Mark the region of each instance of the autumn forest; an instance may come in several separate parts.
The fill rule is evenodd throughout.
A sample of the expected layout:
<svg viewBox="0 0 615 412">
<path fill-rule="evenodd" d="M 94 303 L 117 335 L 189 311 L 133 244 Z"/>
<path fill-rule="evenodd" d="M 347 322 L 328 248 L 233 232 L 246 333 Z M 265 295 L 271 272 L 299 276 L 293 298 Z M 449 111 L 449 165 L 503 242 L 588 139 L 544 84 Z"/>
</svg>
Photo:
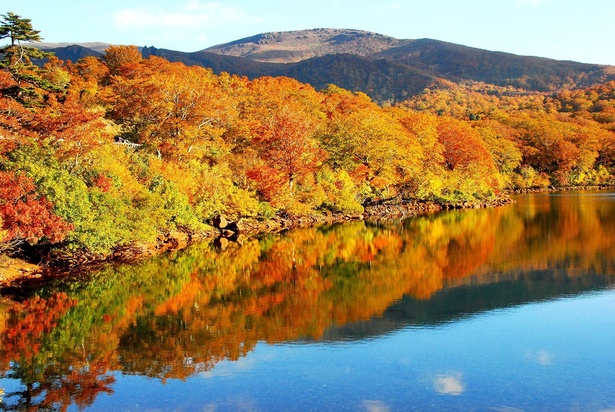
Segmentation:
<svg viewBox="0 0 615 412">
<path fill-rule="evenodd" d="M 441 203 L 484 202 L 516 189 L 609 185 L 615 184 L 615 81 L 580 89 L 537 92 L 476 82 L 459 84 L 444 82 L 394 106 L 378 106 L 365 93 L 348 91 L 331 84 L 322 91 L 287 77 L 246 78 L 153 57 L 144 58 L 135 46 L 110 46 L 101 58 L 87 57 L 74 62 L 62 61 L 26 44 L 42 39 L 29 20 L 8 12 L 0 23 L 0 38 L 10 41 L 0 52 L 0 252 L 38 245 L 59 250 L 108 254 L 119 246 L 155 240 L 158 234 L 176 230 L 194 234 L 207 230 L 218 215 L 234 220 L 244 217 L 266 220 L 273 217 L 363 213 L 365 206 L 384 201 L 427 201 Z"/>
</svg>

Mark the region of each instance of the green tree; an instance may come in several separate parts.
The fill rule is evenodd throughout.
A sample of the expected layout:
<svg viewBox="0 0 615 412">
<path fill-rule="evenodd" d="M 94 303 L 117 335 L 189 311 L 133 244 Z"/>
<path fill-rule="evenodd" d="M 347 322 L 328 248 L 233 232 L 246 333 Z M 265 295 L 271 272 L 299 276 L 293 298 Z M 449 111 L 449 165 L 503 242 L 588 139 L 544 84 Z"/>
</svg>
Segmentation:
<svg viewBox="0 0 615 412">
<path fill-rule="evenodd" d="M 10 37 L 11 41 L 11 46 L 19 45 L 21 41 L 41 41 L 40 31 L 34 30 L 31 23 L 31 19 L 25 19 L 9 11 L 6 15 L 2 15 L 3 20 L 0 29 L 0 38 L 6 38 Z"/>
<path fill-rule="evenodd" d="M 52 55 L 34 47 L 27 47 L 23 43 L 42 41 L 39 30 L 34 29 L 30 19 L 23 18 L 13 12 L 9 12 L 0 16 L 0 39 L 10 39 L 10 44 L 0 48 L 0 53 L 3 57 L 0 61 L 0 69 L 8 71 L 16 84 L 2 90 L 3 93 L 22 100 L 27 100 L 39 97 L 34 87 L 50 90 L 54 89 L 53 85 L 40 76 L 41 70 L 32 63 L 32 59 L 42 59 Z"/>
</svg>

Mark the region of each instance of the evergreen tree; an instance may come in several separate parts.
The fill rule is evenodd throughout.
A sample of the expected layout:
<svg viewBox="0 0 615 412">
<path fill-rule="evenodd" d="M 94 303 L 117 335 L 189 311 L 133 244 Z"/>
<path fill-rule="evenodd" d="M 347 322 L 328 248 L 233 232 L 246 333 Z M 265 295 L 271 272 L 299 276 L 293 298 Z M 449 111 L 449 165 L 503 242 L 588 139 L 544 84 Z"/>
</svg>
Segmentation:
<svg viewBox="0 0 615 412">
<path fill-rule="evenodd" d="M 35 89 L 37 87 L 50 90 L 55 87 L 40 76 L 41 70 L 31 60 L 36 59 L 42 59 L 51 56 L 51 53 L 44 52 L 37 48 L 25 46 L 24 43 L 41 41 L 40 31 L 34 29 L 30 19 L 23 18 L 13 12 L 9 12 L 0 16 L 0 39 L 10 39 L 10 44 L 0 48 L 0 69 L 8 71 L 16 84 L 2 90 L 3 94 L 10 95 L 23 101 L 31 100 L 37 100 L 40 96 Z"/>
</svg>

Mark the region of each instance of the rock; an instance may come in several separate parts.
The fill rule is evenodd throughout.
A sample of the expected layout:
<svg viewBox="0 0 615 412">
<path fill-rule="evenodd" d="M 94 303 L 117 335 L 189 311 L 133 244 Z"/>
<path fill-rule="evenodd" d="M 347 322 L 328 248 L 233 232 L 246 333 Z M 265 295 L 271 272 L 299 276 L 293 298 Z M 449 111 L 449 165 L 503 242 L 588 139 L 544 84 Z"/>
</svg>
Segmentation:
<svg viewBox="0 0 615 412">
<path fill-rule="evenodd" d="M 11 258 L 4 255 L 0 255 L 0 287 L 7 286 L 14 282 L 25 279 L 38 277 L 41 275 L 37 272 L 42 269 L 37 265 L 32 264 L 20 259 Z"/>
<path fill-rule="evenodd" d="M 167 238 L 167 242 L 165 243 L 170 243 L 171 247 L 174 249 L 182 248 L 186 246 L 187 246 L 188 242 L 189 242 L 189 238 L 187 234 L 177 231 L 172 231 L 168 234 Z"/>
<path fill-rule="evenodd" d="M 240 218 L 238 221 L 228 224 L 226 229 L 238 233 L 247 233 L 257 231 L 258 227 L 256 226 L 254 222 L 249 219 Z"/>
<path fill-rule="evenodd" d="M 215 228 L 219 229 L 223 229 L 227 227 L 229 223 L 227 219 L 222 215 L 218 215 L 213 218 L 213 219 L 212 223 Z"/>
</svg>

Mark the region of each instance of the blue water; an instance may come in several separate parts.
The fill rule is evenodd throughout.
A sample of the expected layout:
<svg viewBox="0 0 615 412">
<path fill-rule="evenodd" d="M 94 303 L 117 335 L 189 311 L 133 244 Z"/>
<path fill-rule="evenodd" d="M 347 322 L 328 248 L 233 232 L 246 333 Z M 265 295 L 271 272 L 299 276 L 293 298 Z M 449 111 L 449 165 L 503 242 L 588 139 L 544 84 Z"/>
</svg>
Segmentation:
<svg viewBox="0 0 615 412">
<path fill-rule="evenodd" d="M 345 410 L 356 411 L 453 410 L 538 411 L 603 411 L 615 409 L 615 290 L 606 290 L 484 313 L 434 327 L 407 327 L 381 337 L 358 341 L 269 345 L 262 342 L 244 358 L 237 361 L 222 361 L 209 372 L 201 373 L 184 381 L 170 380 L 163 384 L 160 380 L 118 374 L 113 396 L 100 395 L 90 410 L 152 411 L 157 410 L 190 411 L 196 410 L 235 411 Z"/>
</svg>

